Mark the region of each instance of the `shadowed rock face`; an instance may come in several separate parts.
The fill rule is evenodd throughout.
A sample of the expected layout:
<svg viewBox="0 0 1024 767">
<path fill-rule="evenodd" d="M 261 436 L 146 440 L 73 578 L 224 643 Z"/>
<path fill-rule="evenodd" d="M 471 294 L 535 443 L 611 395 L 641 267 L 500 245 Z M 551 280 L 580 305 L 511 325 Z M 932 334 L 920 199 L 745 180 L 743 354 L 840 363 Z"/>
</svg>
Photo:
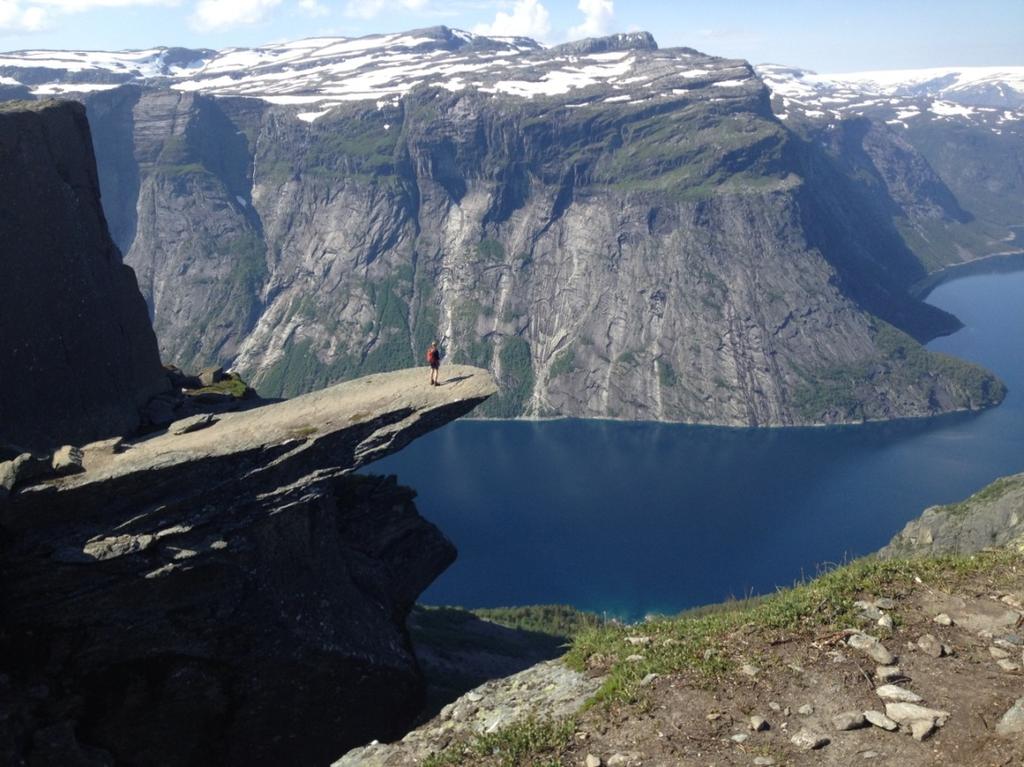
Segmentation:
<svg viewBox="0 0 1024 767">
<path fill-rule="evenodd" d="M 0 717 L 0 760 L 13 765 L 28 757 L 66 763 L 79 752 L 104 760 L 144 765 L 237 764 L 323 764 L 356 744 L 400 735 L 421 706 L 424 686 L 403 622 L 419 593 L 455 559 L 454 546 L 415 511 L 414 492 L 387 479 L 351 476 L 353 470 L 470 411 L 496 390 L 488 372 L 473 368 L 445 367 L 445 386 L 428 387 L 424 370 L 402 371 L 349 382 L 285 402 L 227 415 L 202 430 L 179 435 L 169 432 L 133 443 L 116 455 L 101 443 L 84 448 L 85 473 L 18 489 L 1 510 L 3 585 L 0 672 L 9 674 L 8 718 Z"/>
<path fill-rule="evenodd" d="M 90 134 L 83 106 L 73 103 L 23 102 L 0 105 L 0 344 L 0 440 L 39 450 L 68 441 L 88 441 L 128 431 L 138 425 L 138 409 L 152 396 L 168 388 L 145 305 L 131 269 L 123 264 L 108 232 L 102 208 Z"/>
</svg>

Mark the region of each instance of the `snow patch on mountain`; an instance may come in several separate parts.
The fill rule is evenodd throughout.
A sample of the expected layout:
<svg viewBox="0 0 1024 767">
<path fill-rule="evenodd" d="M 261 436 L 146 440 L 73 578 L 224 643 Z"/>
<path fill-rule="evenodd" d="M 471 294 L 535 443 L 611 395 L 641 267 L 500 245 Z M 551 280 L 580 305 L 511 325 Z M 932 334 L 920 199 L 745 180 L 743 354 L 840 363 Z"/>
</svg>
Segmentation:
<svg viewBox="0 0 1024 767">
<path fill-rule="evenodd" d="M 811 120 L 833 120 L 863 115 L 908 128 L 906 120 L 925 117 L 938 120 L 958 120 L 986 126 L 990 123 L 1024 120 L 1024 67 L 987 67 L 941 68 L 822 74 L 793 67 L 765 64 L 755 68 L 773 95 L 773 108 L 780 119 L 790 119 L 794 113 Z"/>
<path fill-rule="evenodd" d="M 587 40 L 547 49 L 527 38 L 488 37 L 443 27 L 358 38 L 319 37 L 252 48 L 232 48 L 221 51 L 156 48 L 143 51 L 100 52 L 24 51 L 0 54 L 0 75 L 14 85 L 27 84 L 36 95 L 49 96 L 113 88 L 128 82 L 212 95 L 257 98 L 274 104 L 306 107 L 296 116 L 312 123 L 343 102 L 366 100 L 390 105 L 415 88 L 424 86 L 456 91 L 471 89 L 498 97 L 533 99 L 573 95 L 576 103 L 640 104 L 656 98 L 707 98 L 704 88 L 746 89 L 763 87 L 746 62 L 710 57 L 688 48 L 661 50 L 646 32 Z"/>
</svg>

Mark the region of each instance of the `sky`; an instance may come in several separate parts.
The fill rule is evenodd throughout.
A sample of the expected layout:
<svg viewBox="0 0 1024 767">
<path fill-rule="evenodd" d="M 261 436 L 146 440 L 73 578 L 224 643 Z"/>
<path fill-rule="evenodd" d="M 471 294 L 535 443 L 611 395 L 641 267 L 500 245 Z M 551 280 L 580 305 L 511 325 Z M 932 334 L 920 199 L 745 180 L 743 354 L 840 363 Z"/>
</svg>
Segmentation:
<svg viewBox="0 0 1024 767">
<path fill-rule="evenodd" d="M 1024 0 L 847 0 L 717 0 L 429 0 L 0 0 L 0 51 L 36 49 L 116 50 L 168 46 L 218 48 L 251 46 L 313 36 L 359 36 L 442 24 L 485 34 L 529 36 L 548 44 L 589 36 L 642 29 L 652 32 L 662 47 L 688 46 L 716 55 L 743 58 L 755 63 L 776 63 L 805 67 L 822 73 L 941 66 L 1024 66 Z"/>
</svg>

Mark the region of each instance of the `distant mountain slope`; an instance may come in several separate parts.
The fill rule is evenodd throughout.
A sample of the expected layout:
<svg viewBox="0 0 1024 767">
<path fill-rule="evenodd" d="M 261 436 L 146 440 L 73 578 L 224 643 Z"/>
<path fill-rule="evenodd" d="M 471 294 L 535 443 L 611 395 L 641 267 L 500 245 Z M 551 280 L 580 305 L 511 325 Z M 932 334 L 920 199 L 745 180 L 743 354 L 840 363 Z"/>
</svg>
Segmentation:
<svg viewBox="0 0 1024 767">
<path fill-rule="evenodd" d="M 323 39 L 217 53 L 155 50 L 115 63 L 95 54 L 18 53 L 0 57 L 0 73 L 43 92 L 79 89 L 96 133 L 108 218 L 150 302 L 165 358 L 189 364 L 214 360 L 235 364 L 267 394 L 293 394 L 354 375 L 415 364 L 429 339 L 439 338 L 452 361 L 474 362 L 495 372 L 503 391 L 483 408 L 490 415 L 575 415 L 754 425 L 835 422 L 927 414 L 997 402 L 1002 388 L 976 368 L 928 356 L 899 329 L 920 340 L 957 328 L 956 319 L 910 298 L 906 290 L 926 272 L 906 245 L 871 182 L 772 115 L 769 90 L 745 61 L 713 57 L 688 48 L 660 50 L 648 33 L 617 35 L 544 50 L 528 39 L 484 38 L 444 27 L 355 40 Z M 907 196 L 931 206 L 929 194 L 911 188 Z M 960 216 L 954 200 L 939 215 Z"/>
<path fill-rule="evenodd" d="M 851 172 L 874 178 L 892 200 L 891 212 L 905 239 L 926 266 L 933 268 L 1011 249 L 1012 227 L 1024 224 L 1024 67 L 977 67 L 887 71 L 824 75 L 791 67 L 760 65 L 756 69 L 772 92 L 773 110 L 794 130 L 825 145 Z"/>
</svg>

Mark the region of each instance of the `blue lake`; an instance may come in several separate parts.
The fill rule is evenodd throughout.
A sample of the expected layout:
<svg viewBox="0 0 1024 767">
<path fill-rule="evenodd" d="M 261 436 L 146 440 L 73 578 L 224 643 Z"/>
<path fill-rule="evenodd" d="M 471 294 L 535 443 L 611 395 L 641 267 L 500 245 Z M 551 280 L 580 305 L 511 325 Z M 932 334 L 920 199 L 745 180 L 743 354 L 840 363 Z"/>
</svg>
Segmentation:
<svg viewBox="0 0 1024 767">
<path fill-rule="evenodd" d="M 967 326 L 956 334 L 932 342 L 928 347 L 977 362 L 1002 376 L 1010 391 L 1003 405 L 980 414 L 956 414 L 934 419 L 851 427 L 756 430 L 646 423 L 570 420 L 543 422 L 458 422 L 416 441 L 403 451 L 369 467 L 373 473 L 393 473 L 419 491 L 418 508 L 459 547 L 458 561 L 420 598 L 423 603 L 477 607 L 560 602 L 629 619 L 772 590 L 838 562 L 877 550 L 926 506 L 959 500 L 997 477 L 1024 470 L 1024 272 L 964 277 L 938 286 L 927 300 L 957 315 Z"/>
</svg>

